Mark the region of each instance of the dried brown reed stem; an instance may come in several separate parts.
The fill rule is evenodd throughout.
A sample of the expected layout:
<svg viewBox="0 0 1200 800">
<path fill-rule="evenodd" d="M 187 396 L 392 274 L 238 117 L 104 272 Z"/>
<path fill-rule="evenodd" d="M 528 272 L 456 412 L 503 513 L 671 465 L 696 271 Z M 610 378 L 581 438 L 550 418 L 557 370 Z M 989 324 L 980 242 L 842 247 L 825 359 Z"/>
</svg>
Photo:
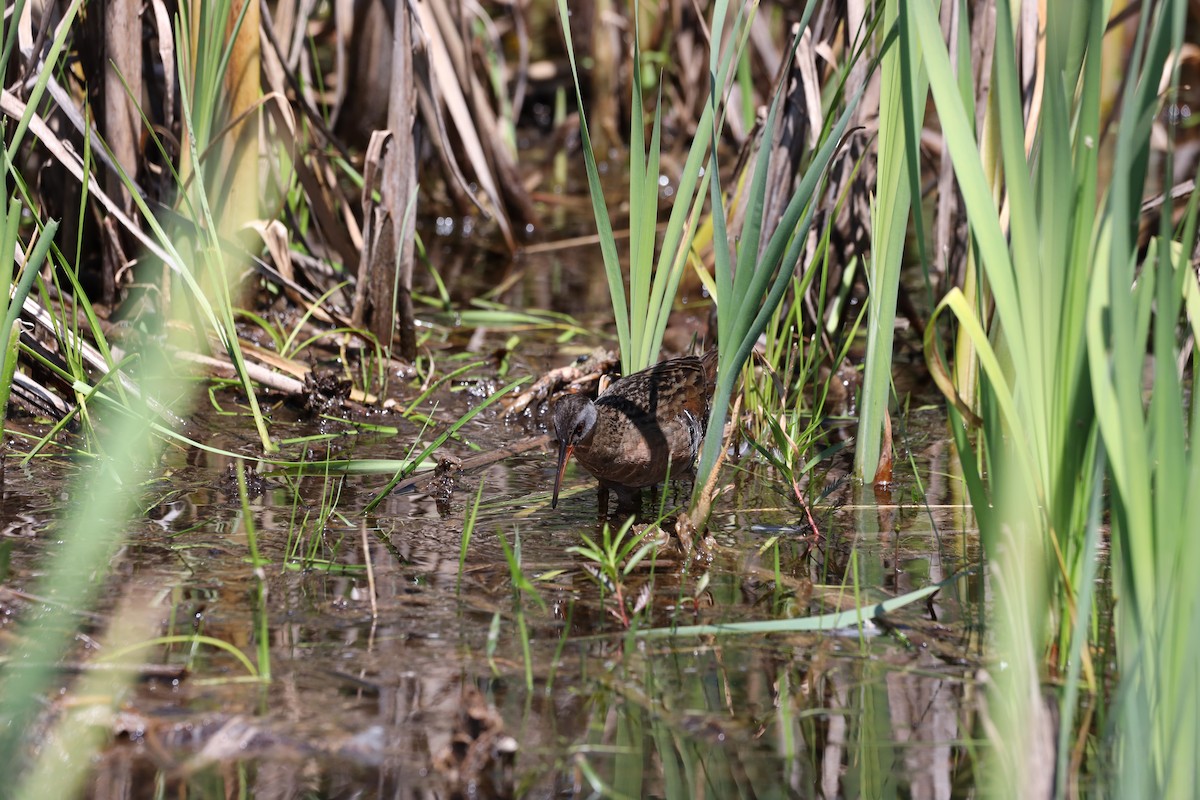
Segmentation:
<svg viewBox="0 0 1200 800">
<path fill-rule="evenodd" d="M 723 440 L 719 455 L 698 499 L 688 516 L 691 526 L 698 530 L 706 523 L 717 491 L 716 487 L 721 468 L 727 455 L 730 441 L 740 415 L 742 397 L 739 393 L 735 398 L 726 428 L 721 434 Z"/>
</svg>

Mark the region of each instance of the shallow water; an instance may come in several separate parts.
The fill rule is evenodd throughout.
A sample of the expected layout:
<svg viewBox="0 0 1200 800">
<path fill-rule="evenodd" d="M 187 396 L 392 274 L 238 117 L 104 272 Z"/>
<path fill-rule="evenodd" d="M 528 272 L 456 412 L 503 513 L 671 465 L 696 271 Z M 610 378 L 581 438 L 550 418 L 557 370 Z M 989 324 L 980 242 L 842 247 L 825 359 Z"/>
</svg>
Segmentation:
<svg viewBox="0 0 1200 800">
<path fill-rule="evenodd" d="M 257 641 L 266 630 L 271 682 L 247 682 L 248 669 L 229 653 L 207 644 L 166 644 L 143 653 L 144 673 L 121 698 L 121 714 L 106 723 L 119 737 L 96 759 L 88 786 L 97 797 L 223 796 L 244 790 L 260 797 L 475 796 L 778 797 L 963 796 L 969 792 L 983 581 L 966 573 L 936 595 L 860 628 L 799 633 L 646 637 L 637 633 L 665 626 L 798 617 L 869 604 L 940 581 L 978 563 L 978 542 L 952 484 L 940 410 L 915 407 L 897 426 L 902 472 L 889 493 L 862 492 L 845 481 L 849 450 L 817 469 L 812 509 L 817 535 L 779 478 L 750 456 L 726 466 L 707 557 L 688 559 L 667 544 L 621 581 L 636 632 L 627 631 L 583 556 L 567 549 L 600 535 L 593 480 L 573 468 L 557 512 L 548 509 L 553 457 L 538 450 L 460 477 L 447 505 L 422 492 L 391 495 L 372 515 L 360 513 L 387 478 L 265 475 L 265 490 L 248 502 L 262 564 L 256 572 L 228 458 L 198 451 L 168 453 L 171 473 L 148 514 L 115 557 L 103 600 L 72 658 L 83 661 L 128 599 L 150 608 L 154 635 L 200 634 L 232 644 L 262 670 Z M 61 486 L 75 465 L 44 459 L 23 470 L 9 468 L 3 505 L 12 564 L 0 598 L 5 620 L 36 613 L 42 599 L 25 596 L 55 544 L 49 522 L 62 500 L 44 487 Z M 294 446 L 286 457 L 400 457 L 420 428 L 393 415 L 372 415 L 369 422 L 397 426 L 398 436 L 362 433 Z M 537 418 L 511 423 L 485 411 L 446 449 L 464 457 L 541 432 Z M 194 434 L 213 446 L 251 452 L 254 430 L 238 417 L 201 419 Z M 436 416 L 452 420 L 476 401 L 470 392 L 439 392 Z M 274 436 L 312 435 L 321 425 L 289 418 L 283 407 L 274 409 Z M 517 548 L 529 591 L 516 592 L 504 545 Z M 479 513 L 460 569 L 464 522 L 479 490 Z M 686 487 L 675 487 L 663 501 L 686 497 Z M 351 426 L 321 423 L 333 435 Z"/>
</svg>

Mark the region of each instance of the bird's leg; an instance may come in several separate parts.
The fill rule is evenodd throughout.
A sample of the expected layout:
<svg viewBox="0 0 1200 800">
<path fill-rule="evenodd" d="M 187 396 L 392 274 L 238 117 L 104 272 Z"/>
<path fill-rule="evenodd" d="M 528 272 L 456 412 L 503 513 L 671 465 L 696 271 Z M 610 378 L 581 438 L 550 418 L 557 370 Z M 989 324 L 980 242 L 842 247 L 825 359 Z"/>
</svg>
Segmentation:
<svg viewBox="0 0 1200 800">
<path fill-rule="evenodd" d="M 640 511 L 641 501 L 641 490 L 634 488 L 615 486 L 613 488 L 617 496 L 617 513 L 620 515 L 629 514 L 638 515 Z"/>
<path fill-rule="evenodd" d="M 598 495 L 599 517 L 601 519 L 607 518 L 607 513 L 609 495 L 609 491 L 608 487 L 601 483 L 598 488 Z"/>
</svg>

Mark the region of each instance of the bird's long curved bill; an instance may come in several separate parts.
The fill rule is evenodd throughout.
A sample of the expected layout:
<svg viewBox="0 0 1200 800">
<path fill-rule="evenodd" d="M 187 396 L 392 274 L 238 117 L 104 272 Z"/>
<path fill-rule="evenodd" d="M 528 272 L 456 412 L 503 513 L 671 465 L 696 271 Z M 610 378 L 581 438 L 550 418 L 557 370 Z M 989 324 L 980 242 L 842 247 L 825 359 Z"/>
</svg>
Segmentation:
<svg viewBox="0 0 1200 800">
<path fill-rule="evenodd" d="M 565 472 L 566 465 L 573 451 L 573 446 L 565 441 L 559 442 L 559 451 L 556 476 L 553 490 L 551 506 L 553 510 L 556 506 L 562 482 Z"/>
</svg>

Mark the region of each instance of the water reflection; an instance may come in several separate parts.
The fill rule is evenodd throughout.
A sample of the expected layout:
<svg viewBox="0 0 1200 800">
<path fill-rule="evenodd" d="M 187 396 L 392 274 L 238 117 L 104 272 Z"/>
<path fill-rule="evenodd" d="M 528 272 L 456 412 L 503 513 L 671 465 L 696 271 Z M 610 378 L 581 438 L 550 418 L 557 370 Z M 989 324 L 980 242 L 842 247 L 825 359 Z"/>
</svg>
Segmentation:
<svg viewBox="0 0 1200 800">
<path fill-rule="evenodd" d="M 240 509 L 221 484 L 224 459 L 192 454 L 118 558 L 113 596 L 123 582 L 153 589 L 162 634 L 214 636 L 255 660 L 260 629 L 267 632 L 272 682 L 244 682 L 248 671 L 230 653 L 207 645 L 171 643 L 147 659 L 187 669 L 179 679 L 144 676 L 129 693 L 111 727 L 119 737 L 95 762 L 89 793 L 106 799 L 160 796 L 357 797 L 373 796 L 861 797 L 951 798 L 968 794 L 982 579 L 966 576 L 933 598 L 854 631 L 645 640 L 622 630 L 571 545 L 598 534 L 592 514 L 548 512 L 549 456 L 532 453 L 465 478 L 445 515 L 423 494 L 391 496 L 373 517 L 357 514 L 384 479 L 274 478 L 251 504 L 263 565 L 266 605 L 260 604 Z M 908 477 L 887 496 L 858 493 L 835 475 L 813 509 L 815 532 L 768 471 L 730 469 L 732 492 L 714 517 L 715 550 L 705 562 L 664 556 L 627 575 L 631 592 L 651 591 L 641 627 L 817 614 L 904 593 L 954 575 L 978 559 L 976 540 L 946 484 L 936 448 L 920 464 L 925 492 Z M 521 544 L 521 569 L 542 602 L 514 591 L 499 535 Z M 23 538 L 12 562 L 18 579 L 53 544 L 36 536 Z M 461 550 L 464 516 L 479 481 L 484 482 L 481 513 L 465 556 Z M 358 440 L 348 453 L 396 456 L 394 442 Z M 485 449 L 509 435 L 501 425 L 466 431 Z"/>
</svg>

